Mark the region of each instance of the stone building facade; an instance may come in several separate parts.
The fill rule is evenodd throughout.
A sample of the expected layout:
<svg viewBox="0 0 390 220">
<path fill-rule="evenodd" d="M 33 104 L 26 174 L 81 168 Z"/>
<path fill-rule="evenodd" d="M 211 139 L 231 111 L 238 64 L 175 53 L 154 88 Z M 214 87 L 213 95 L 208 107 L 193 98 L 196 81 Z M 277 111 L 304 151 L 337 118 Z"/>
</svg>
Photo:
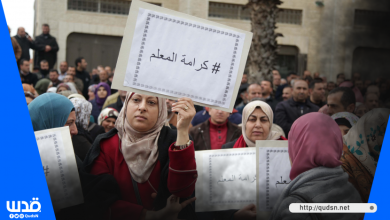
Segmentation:
<svg viewBox="0 0 390 220">
<path fill-rule="evenodd" d="M 390 55 L 390 32 L 388 22 L 390 18 L 390 1 L 386 0 L 321 0 L 285 0 L 280 7 L 284 10 L 278 15 L 277 32 L 282 33 L 283 37 L 278 37 L 278 42 L 281 46 L 278 62 L 280 71 L 284 75 L 291 71 L 300 74 L 306 69 L 319 73 L 334 81 L 337 74 L 342 72 L 346 74 L 347 78 L 354 72 L 361 72 L 364 79 L 373 79 L 380 75 L 390 77 L 390 62 L 388 62 Z M 115 66 L 131 2 L 124 0 L 35 0 L 35 35 L 41 34 L 41 24 L 48 23 L 51 28 L 51 34 L 56 37 L 60 48 L 58 55 L 58 61 L 67 60 L 72 66 L 76 57 L 84 56 L 89 64 L 88 70 L 99 64 Z M 248 10 L 243 7 L 248 0 L 146 0 L 150 3 L 245 30 L 250 31 L 251 29 Z"/>
</svg>

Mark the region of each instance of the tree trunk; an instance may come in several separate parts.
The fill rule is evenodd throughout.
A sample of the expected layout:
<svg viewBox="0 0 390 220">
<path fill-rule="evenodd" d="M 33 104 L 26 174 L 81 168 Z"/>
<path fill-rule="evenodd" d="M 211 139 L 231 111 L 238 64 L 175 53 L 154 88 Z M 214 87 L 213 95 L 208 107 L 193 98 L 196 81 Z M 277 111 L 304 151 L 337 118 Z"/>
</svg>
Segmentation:
<svg viewBox="0 0 390 220">
<path fill-rule="evenodd" d="M 277 15 L 280 10 L 277 6 L 283 3 L 279 0 L 249 0 L 249 3 L 245 6 L 249 8 L 251 15 L 251 22 L 253 37 L 247 63 L 249 71 L 249 75 L 248 79 L 249 83 L 260 83 L 263 79 L 272 80 L 272 70 L 277 69 L 276 63 L 277 51 L 278 47 L 276 38 L 283 35 L 275 33 L 276 25 L 276 19 Z"/>
</svg>

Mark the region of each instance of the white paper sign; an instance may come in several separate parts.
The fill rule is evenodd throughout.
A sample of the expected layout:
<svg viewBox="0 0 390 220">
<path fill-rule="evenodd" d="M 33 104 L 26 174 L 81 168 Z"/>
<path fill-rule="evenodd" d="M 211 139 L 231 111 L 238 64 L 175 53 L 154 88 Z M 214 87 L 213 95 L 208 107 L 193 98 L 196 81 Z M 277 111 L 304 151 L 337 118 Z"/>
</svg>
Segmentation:
<svg viewBox="0 0 390 220">
<path fill-rule="evenodd" d="M 45 130 L 35 132 L 36 139 L 48 187 L 54 210 L 57 210 L 80 204 L 84 202 L 82 192 L 75 156 L 70 135 L 69 127 L 58 128 Z"/>
<path fill-rule="evenodd" d="M 171 98 L 189 97 L 197 104 L 218 108 L 227 111 L 232 111 L 244 69 L 252 37 L 252 33 L 233 28 L 171 10 L 151 5 L 140 1 L 133 0 L 117 64 L 117 73 L 114 78 L 112 87 L 118 89 Z"/>
<path fill-rule="evenodd" d="M 198 167 L 198 179 L 196 183 L 195 195 L 197 198 L 195 212 L 213 211 L 233 209 L 239 209 L 249 204 L 256 204 L 256 148 L 243 148 L 241 149 L 215 150 L 203 151 L 195 152 L 196 159 Z"/>
</svg>

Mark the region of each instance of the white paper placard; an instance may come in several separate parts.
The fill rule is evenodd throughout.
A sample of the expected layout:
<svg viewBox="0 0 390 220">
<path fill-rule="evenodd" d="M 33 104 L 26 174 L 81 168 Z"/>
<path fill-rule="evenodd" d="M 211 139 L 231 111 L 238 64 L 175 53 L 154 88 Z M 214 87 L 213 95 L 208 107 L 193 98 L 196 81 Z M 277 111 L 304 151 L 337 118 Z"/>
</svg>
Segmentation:
<svg viewBox="0 0 390 220">
<path fill-rule="evenodd" d="M 234 209 L 239 209 L 249 204 L 256 204 L 256 148 L 243 148 L 239 149 L 195 151 L 198 174 L 198 179 L 196 183 L 195 195 L 197 199 L 195 203 L 195 212 L 201 212 Z"/>
<path fill-rule="evenodd" d="M 59 210 L 68 207 L 80 204 L 84 202 L 82 192 L 76 161 L 69 129 L 69 127 L 62 127 L 58 128 L 50 129 L 35 132 L 36 139 L 48 187 L 54 210 Z"/>
<path fill-rule="evenodd" d="M 197 104 L 212 107 L 231 112 L 237 95 L 252 38 L 252 33 L 233 28 L 170 10 L 135 0 L 133 0 L 122 44 L 114 78 L 112 88 L 143 93 L 149 95 L 155 95 L 173 99 L 183 97 L 189 97 Z"/>
<path fill-rule="evenodd" d="M 273 207 L 284 189 L 291 181 L 289 177 L 290 172 L 291 168 L 288 151 L 288 141 L 256 141 L 257 150 L 258 164 L 257 171 L 258 175 L 257 182 L 258 180 L 257 199 L 257 209 L 260 217 L 263 214 L 271 214 Z"/>
</svg>

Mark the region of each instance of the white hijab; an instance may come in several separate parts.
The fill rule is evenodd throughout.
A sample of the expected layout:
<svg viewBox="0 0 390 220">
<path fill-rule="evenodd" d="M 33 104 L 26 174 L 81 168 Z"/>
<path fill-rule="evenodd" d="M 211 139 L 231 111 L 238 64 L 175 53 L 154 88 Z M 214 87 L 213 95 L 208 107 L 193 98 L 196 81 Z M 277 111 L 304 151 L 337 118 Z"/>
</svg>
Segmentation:
<svg viewBox="0 0 390 220">
<path fill-rule="evenodd" d="M 255 147 L 255 142 L 252 142 L 246 135 L 246 124 L 250 115 L 254 112 L 257 107 L 260 107 L 262 110 L 268 117 L 270 123 L 269 134 L 266 139 L 267 140 L 275 140 L 279 139 L 281 135 L 279 132 L 272 130 L 273 124 L 273 113 L 272 109 L 266 102 L 260 101 L 253 101 L 249 103 L 248 103 L 243 110 L 242 119 L 242 134 L 246 143 L 247 143 L 248 147 Z"/>
</svg>

